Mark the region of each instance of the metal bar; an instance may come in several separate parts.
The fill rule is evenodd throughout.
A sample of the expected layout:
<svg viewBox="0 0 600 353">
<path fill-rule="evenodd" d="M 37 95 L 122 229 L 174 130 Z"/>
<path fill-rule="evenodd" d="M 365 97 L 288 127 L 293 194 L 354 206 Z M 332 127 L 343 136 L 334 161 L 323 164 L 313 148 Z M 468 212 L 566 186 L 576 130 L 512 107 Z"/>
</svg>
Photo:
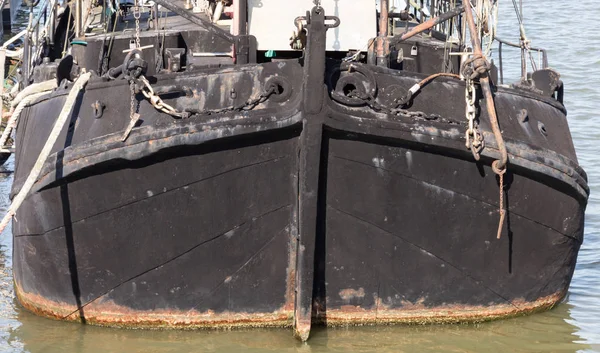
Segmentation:
<svg viewBox="0 0 600 353">
<path fill-rule="evenodd" d="M 495 37 L 495 40 L 509 46 L 517 48 L 521 48 L 521 45 L 516 43 L 507 41 L 498 37 Z M 541 52 L 545 51 L 545 49 L 533 47 L 528 48 L 533 51 L 541 51 Z"/>
<path fill-rule="evenodd" d="M 412 30 L 401 35 L 395 36 L 390 39 L 390 45 L 396 44 L 406 40 L 418 34 L 430 29 L 439 24 L 449 20 L 461 14 L 464 10 L 464 6 L 457 6 L 457 7 L 435 18 L 433 18 L 413 28 Z"/>
<path fill-rule="evenodd" d="M 27 29 L 25 29 L 5 42 L 4 43 L 2 46 L 2 48 L 6 48 L 11 44 L 15 42 L 28 33 Z"/>
<path fill-rule="evenodd" d="M 30 40 L 30 36 L 29 32 L 27 32 L 24 39 L 23 48 L 22 68 L 23 76 L 23 88 L 29 85 L 29 80 L 30 52 L 31 47 Z"/>
<path fill-rule="evenodd" d="M 534 51 L 536 51 L 542 53 L 542 58 L 543 68 L 547 68 L 548 66 L 548 60 L 547 53 L 546 49 L 534 47 L 530 47 L 529 50 Z M 521 48 L 521 45 L 513 42 L 510 42 L 498 37 L 495 37 L 495 40 L 502 44 L 517 48 Z"/>
<path fill-rule="evenodd" d="M 154 26 L 154 30 L 157 31 L 159 30 L 159 13 L 158 4 L 156 3 L 154 3 L 153 8 L 153 12 L 154 16 L 153 20 Z"/>
<path fill-rule="evenodd" d="M 197 15 L 176 4 L 173 0 L 155 0 L 155 2 L 159 4 L 165 8 L 177 14 L 191 22 L 205 29 L 212 34 L 213 34 L 232 43 L 236 42 L 235 41 L 235 37 L 231 34 L 227 32 L 219 27 L 213 24 L 212 22 Z"/>
<path fill-rule="evenodd" d="M 500 84 L 504 84 L 503 66 L 502 47 L 503 43 L 501 42 L 499 42 L 499 68 L 500 80 Z"/>
<path fill-rule="evenodd" d="M 192 57 L 232 57 L 234 53 L 230 52 L 193 52 L 192 55 Z"/>
<path fill-rule="evenodd" d="M 1 97 L 4 93 L 5 70 L 6 49 L 4 48 L 0 48 L 0 77 L 2 81 L 1 80 L 0 91 L 0 95 Z M 4 104 L 0 103 L 0 119 L 3 115 L 3 110 Z M 0 6 L 0 11 L 4 5 L 3 3 L 1 8 Z M 8 125 L 4 128 L 7 129 L 9 128 Z"/>
<path fill-rule="evenodd" d="M 379 36 L 383 37 L 387 37 L 388 35 L 389 19 L 389 4 L 388 0 L 381 0 L 380 18 L 379 29 Z"/>
<path fill-rule="evenodd" d="M 548 62 L 547 51 L 544 49 L 539 50 L 542 52 L 543 68 L 548 68 L 549 64 Z"/>
</svg>

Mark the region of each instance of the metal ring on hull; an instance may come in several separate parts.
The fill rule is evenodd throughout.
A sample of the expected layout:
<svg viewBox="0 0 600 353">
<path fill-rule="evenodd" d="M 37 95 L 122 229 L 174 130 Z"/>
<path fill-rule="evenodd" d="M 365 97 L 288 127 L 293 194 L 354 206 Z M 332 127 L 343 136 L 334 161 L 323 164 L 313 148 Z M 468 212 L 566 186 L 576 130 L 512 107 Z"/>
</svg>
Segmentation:
<svg viewBox="0 0 600 353">
<path fill-rule="evenodd" d="M 331 98 L 336 102 L 350 106 L 365 106 L 365 100 L 373 100 L 377 97 L 378 88 L 376 79 L 373 73 L 368 69 L 359 64 L 353 63 L 344 63 L 332 71 L 328 78 L 328 85 L 334 89 L 331 93 Z"/>
</svg>

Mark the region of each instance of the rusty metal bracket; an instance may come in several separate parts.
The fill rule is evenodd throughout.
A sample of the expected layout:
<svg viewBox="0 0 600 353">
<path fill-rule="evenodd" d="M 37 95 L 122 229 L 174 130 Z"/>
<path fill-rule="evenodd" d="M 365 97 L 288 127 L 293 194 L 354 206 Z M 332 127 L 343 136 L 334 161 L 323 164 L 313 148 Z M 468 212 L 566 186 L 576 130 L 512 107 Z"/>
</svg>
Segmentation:
<svg viewBox="0 0 600 353">
<path fill-rule="evenodd" d="M 182 59 L 185 54 L 186 50 L 185 48 L 165 48 L 165 54 L 167 63 L 167 69 L 172 72 L 179 72 L 182 68 Z"/>
</svg>

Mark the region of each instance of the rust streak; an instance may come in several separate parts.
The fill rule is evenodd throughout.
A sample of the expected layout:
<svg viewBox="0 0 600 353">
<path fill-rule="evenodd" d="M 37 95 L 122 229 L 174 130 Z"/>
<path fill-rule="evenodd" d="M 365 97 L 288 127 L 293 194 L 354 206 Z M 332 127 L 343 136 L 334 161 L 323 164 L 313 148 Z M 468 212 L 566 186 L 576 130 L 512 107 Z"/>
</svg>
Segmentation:
<svg viewBox="0 0 600 353">
<path fill-rule="evenodd" d="M 363 308 L 359 306 L 348 305 L 342 306 L 338 309 L 329 309 L 316 319 L 321 323 L 326 322 L 328 326 L 407 324 L 440 324 L 471 323 L 491 321 L 505 318 L 521 316 L 550 309 L 560 302 L 565 297 L 565 292 L 561 292 L 530 302 L 523 300 L 515 300 L 506 304 L 497 304 L 486 306 L 475 306 L 455 304 L 432 307 L 425 306 L 423 299 L 415 303 L 403 302 L 401 307 L 392 309 L 383 305 L 379 299 L 373 308 Z"/>
<path fill-rule="evenodd" d="M 403 306 L 393 309 L 379 302 L 376 309 L 350 305 L 346 305 L 336 309 L 328 309 L 316 318 L 317 323 L 333 326 L 392 324 L 441 324 L 482 322 L 530 314 L 552 308 L 564 298 L 566 291 L 561 291 L 534 301 L 516 300 L 508 304 L 497 304 L 486 306 L 473 306 L 458 304 L 453 304 L 434 307 L 427 307 L 422 300 L 415 303 L 402 302 Z M 93 325 L 119 327 L 138 328 L 183 329 L 221 329 L 263 327 L 284 327 L 291 328 L 293 324 L 293 310 L 285 307 L 271 313 L 219 312 L 210 311 L 200 312 L 195 310 L 189 311 L 166 310 L 140 311 L 117 305 L 111 301 L 97 301 L 86 307 L 86 322 Z M 18 284 L 15 284 L 15 292 L 20 303 L 28 310 L 40 316 L 71 321 L 81 321 L 75 305 L 52 301 L 35 294 L 25 293 Z"/>
<path fill-rule="evenodd" d="M 111 301 L 99 301 L 90 304 L 86 307 L 85 314 L 86 323 L 101 326 L 136 328 L 185 329 L 219 329 L 257 327 L 292 327 L 293 317 L 293 312 L 284 308 L 271 313 L 219 312 L 210 311 L 200 312 L 195 310 L 187 311 L 168 310 L 164 309 L 149 311 L 139 311 L 118 305 Z M 28 310 L 38 315 L 54 319 L 79 322 L 81 320 L 76 305 L 52 301 L 35 294 L 25 293 L 19 285 L 15 284 L 15 292 L 20 303 Z"/>
<path fill-rule="evenodd" d="M 294 311 L 295 306 L 296 294 L 296 280 L 297 272 L 296 268 L 297 254 L 297 232 L 294 228 L 290 233 L 290 238 L 289 245 L 288 266 L 286 270 L 287 274 L 286 283 L 286 294 L 285 292 L 286 303 L 284 307 L 285 310 Z M 289 227 L 295 227 L 292 223 Z"/>
</svg>

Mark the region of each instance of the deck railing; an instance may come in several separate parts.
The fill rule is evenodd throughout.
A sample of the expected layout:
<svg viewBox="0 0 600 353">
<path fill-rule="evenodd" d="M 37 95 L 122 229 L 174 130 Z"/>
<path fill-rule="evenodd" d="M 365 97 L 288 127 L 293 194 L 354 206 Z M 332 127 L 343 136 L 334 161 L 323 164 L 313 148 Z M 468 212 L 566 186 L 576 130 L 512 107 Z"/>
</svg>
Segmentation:
<svg viewBox="0 0 600 353">
<path fill-rule="evenodd" d="M 532 51 L 538 53 L 538 62 L 536 66 L 532 60 L 533 69 L 535 70 L 539 67 L 544 69 L 548 67 L 548 59 L 546 49 L 531 47 L 527 47 L 522 43 L 515 43 L 507 41 L 497 37 L 494 39 L 499 43 L 498 47 L 499 71 L 499 78 L 500 84 L 504 83 L 503 61 L 503 57 L 502 53 L 503 45 L 521 49 L 521 79 L 523 80 L 527 78 L 528 55 L 527 51 Z"/>
</svg>

